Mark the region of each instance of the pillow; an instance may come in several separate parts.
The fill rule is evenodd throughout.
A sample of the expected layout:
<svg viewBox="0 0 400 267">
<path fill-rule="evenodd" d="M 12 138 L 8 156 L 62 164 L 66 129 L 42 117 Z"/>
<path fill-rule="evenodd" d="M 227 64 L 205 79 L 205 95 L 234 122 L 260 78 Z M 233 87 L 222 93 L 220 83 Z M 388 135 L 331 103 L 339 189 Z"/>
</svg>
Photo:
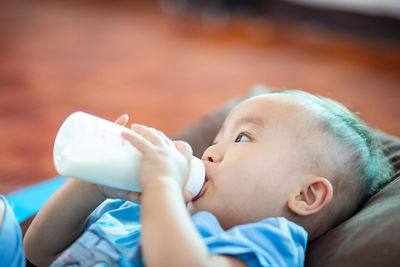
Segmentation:
<svg viewBox="0 0 400 267">
<path fill-rule="evenodd" d="M 399 266 L 400 236 L 399 228 L 400 224 L 400 139 L 375 130 L 376 134 L 383 144 L 385 153 L 389 158 L 395 168 L 395 174 L 390 182 L 367 201 L 358 213 L 307 245 L 305 266 Z M 232 108 L 246 98 L 268 92 L 270 89 L 262 86 L 258 86 L 242 99 L 232 100 L 222 107 L 214 111 L 177 135 L 174 139 L 183 140 L 191 144 L 195 156 L 200 157 L 205 149 L 211 144 L 225 118 Z"/>
</svg>

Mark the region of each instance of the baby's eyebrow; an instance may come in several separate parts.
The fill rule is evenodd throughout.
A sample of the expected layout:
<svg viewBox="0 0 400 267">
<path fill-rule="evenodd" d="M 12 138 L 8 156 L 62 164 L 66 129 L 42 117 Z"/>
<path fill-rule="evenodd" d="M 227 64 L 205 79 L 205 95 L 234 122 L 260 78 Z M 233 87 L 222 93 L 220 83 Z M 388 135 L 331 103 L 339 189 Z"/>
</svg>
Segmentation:
<svg viewBox="0 0 400 267">
<path fill-rule="evenodd" d="M 246 124 L 253 124 L 257 127 L 262 128 L 264 127 L 264 121 L 261 117 L 257 116 L 246 116 L 241 118 L 235 122 L 235 128 L 241 125 Z"/>
</svg>

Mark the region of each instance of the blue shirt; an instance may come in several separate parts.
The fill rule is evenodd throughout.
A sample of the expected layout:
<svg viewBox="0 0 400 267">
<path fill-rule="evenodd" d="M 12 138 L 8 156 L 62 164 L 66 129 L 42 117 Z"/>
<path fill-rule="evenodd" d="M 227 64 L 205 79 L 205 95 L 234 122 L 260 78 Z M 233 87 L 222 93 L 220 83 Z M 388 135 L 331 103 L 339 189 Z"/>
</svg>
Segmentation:
<svg viewBox="0 0 400 267">
<path fill-rule="evenodd" d="M 18 222 L 12 210 L 4 196 L 0 195 L 0 199 L 4 204 L 4 213 L 3 220 L 0 231 L 0 266 L 14 267 L 18 267 L 25 266 L 25 257 L 24 252 L 22 246 L 22 233 Z"/>
<path fill-rule="evenodd" d="M 209 250 L 209 254 L 217 254 L 230 255 L 242 259 L 250 266 L 303 266 L 307 240 L 307 233 L 302 227 L 284 218 L 270 218 L 254 223 L 240 225 L 224 231 L 215 216 L 208 212 L 200 212 L 192 216 L 192 221 L 202 237 Z M 106 200 L 88 217 L 86 232 L 54 262 L 52 266 L 64 266 L 71 263 L 78 263 L 82 266 L 146 266 L 140 248 L 140 205 L 128 201 L 116 200 Z"/>
</svg>

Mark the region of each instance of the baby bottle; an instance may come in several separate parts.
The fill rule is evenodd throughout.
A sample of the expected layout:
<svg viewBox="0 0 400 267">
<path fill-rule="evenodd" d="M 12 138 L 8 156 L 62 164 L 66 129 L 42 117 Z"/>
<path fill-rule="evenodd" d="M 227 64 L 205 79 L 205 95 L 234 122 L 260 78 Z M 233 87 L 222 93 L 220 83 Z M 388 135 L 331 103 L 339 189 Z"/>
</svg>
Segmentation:
<svg viewBox="0 0 400 267">
<path fill-rule="evenodd" d="M 116 188 L 134 191 L 142 191 L 139 187 L 139 175 L 141 160 L 141 152 L 136 149 L 131 143 L 122 138 L 121 133 L 123 131 L 129 132 L 132 130 L 117 124 L 83 112 L 74 112 L 63 123 L 58 132 L 55 141 L 53 153 L 53 158 L 56 169 L 59 174 L 65 176 L 79 179 Z M 205 181 L 205 167 L 201 160 L 193 156 L 190 165 L 190 173 L 185 188 L 191 192 L 194 199 L 199 194 Z"/>
</svg>

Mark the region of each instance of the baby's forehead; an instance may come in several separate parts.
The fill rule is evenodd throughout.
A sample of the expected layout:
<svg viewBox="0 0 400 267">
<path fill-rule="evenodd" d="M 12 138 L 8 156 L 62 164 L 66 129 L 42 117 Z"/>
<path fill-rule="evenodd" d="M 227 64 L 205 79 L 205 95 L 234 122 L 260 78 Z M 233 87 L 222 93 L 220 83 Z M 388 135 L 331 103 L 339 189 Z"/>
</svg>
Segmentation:
<svg viewBox="0 0 400 267">
<path fill-rule="evenodd" d="M 258 118 L 267 123 L 283 124 L 298 123 L 308 124 L 312 121 L 311 118 L 317 117 L 315 113 L 303 103 L 301 98 L 293 95 L 273 94 L 268 94 L 251 98 L 241 103 L 233 109 L 227 118 L 226 123 L 233 123 L 233 122 L 247 117 Z"/>
</svg>

